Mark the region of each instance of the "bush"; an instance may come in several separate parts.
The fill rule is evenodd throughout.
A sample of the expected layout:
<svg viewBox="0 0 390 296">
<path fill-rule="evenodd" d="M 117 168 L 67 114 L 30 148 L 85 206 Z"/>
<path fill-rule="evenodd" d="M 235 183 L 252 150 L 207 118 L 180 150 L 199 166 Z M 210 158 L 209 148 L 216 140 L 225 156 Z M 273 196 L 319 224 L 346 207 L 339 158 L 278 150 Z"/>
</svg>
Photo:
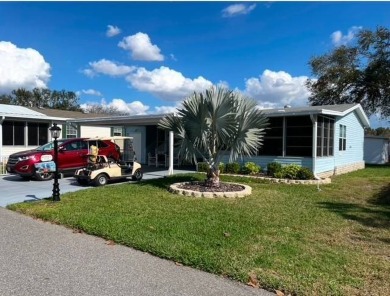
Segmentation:
<svg viewBox="0 0 390 296">
<path fill-rule="evenodd" d="M 198 172 L 203 172 L 207 173 L 209 169 L 209 166 L 207 162 L 198 162 Z M 223 173 L 225 170 L 225 164 L 221 162 L 220 161 L 219 166 L 220 173 Z"/>
<path fill-rule="evenodd" d="M 275 175 L 282 171 L 282 165 L 280 163 L 274 162 L 270 162 L 272 163 L 268 163 L 267 168 L 267 174 L 272 177 L 275 177 L 280 178 Z"/>
<path fill-rule="evenodd" d="M 257 174 L 261 171 L 261 167 L 255 163 L 253 162 L 246 162 L 243 167 L 242 170 L 242 171 L 244 174 L 248 174 L 252 175 Z"/>
<path fill-rule="evenodd" d="M 301 168 L 302 167 L 296 164 L 291 164 L 283 167 L 281 172 L 283 177 L 281 178 L 294 179 L 298 179 L 298 172 L 299 172 Z"/>
<path fill-rule="evenodd" d="M 220 173 L 224 173 L 225 171 L 225 167 L 226 167 L 224 163 L 222 161 L 221 163 L 220 161 L 219 166 Z"/>
<path fill-rule="evenodd" d="M 240 168 L 241 168 L 239 163 L 235 162 L 231 163 L 227 163 L 225 166 L 225 169 L 226 173 L 234 174 L 238 174 L 240 172 Z"/>
<path fill-rule="evenodd" d="M 198 172 L 203 172 L 207 173 L 209 168 L 209 167 L 208 163 L 204 162 L 198 162 L 197 168 L 198 166 Z"/>
<path fill-rule="evenodd" d="M 312 180 L 314 179 L 314 175 L 312 171 L 308 168 L 302 166 L 298 172 L 297 177 L 300 180 Z"/>
</svg>

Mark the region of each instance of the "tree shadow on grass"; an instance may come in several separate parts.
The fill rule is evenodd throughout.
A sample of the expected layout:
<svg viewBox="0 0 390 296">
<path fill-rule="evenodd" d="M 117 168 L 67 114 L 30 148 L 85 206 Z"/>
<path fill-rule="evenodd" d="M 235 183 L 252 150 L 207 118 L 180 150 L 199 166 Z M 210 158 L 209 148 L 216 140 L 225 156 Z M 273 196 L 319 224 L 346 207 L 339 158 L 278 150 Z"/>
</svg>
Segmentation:
<svg viewBox="0 0 390 296">
<path fill-rule="evenodd" d="M 381 191 L 376 194 L 370 199 L 368 200 L 368 204 L 362 204 L 331 202 L 320 202 L 319 205 L 323 208 L 335 213 L 346 219 L 355 221 L 365 226 L 377 228 L 390 228 L 390 185 L 383 187 Z"/>
<path fill-rule="evenodd" d="M 386 208 L 390 209 L 390 184 L 389 182 L 388 186 L 383 187 L 380 191 L 380 192 L 374 195 L 368 202 L 371 204 L 385 207 Z"/>
</svg>

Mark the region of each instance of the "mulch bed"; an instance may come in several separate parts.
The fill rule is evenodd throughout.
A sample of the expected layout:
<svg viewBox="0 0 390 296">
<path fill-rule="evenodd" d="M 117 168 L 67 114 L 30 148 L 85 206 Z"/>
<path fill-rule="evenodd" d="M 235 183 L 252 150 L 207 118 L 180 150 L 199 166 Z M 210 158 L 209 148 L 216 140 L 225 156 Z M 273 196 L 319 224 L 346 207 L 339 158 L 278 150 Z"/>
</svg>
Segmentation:
<svg viewBox="0 0 390 296">
<path fill-rule="evenodd" d="M 226 183 L 220 182 L 220 186 L 218 187 L 212 186 L 214 187 L 207 186 L 206 187 L 204 182 L 187 182 L 189 183 L 185 183 L 178 185 L 178 188 L 183 189 L 201 192 L 234 192 L 241 191 L 245 189 L 243 186 L 235 184 Z"/>
</svg>

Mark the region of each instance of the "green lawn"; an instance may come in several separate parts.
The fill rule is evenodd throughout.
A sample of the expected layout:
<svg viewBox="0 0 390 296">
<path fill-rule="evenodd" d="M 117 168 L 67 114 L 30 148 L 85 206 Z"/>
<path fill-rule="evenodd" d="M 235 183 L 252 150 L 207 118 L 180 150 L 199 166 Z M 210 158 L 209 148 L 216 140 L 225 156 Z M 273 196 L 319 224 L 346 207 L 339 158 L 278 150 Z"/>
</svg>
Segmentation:
<svg viewBox="0 0 390 296">
<path fill-rule="evenodd" d="M 314 185 L 297 185 L 273 184 L 247 178 L 221 177 L 226 181 L 240 182 L 252 186 L 253 192 L 251 196 L 239 199 L 207 199 L 187 197 L 170 194 L 166 189 L 170 183 L 193 179 L 203 179 L 205 175 L 195 174 L 142 182 L 138 184 L 126 184 L 89 189 L 62 195 L 62 202 L 45 201 L 12 205 L 8 208 L 36 217 L 74 228 L 181 263 L 247 283 L 250 275 L 256 275 L 261 287 L 271 290 L 276 289 L 299 295 L 390 295 L 390 166 L 384 167 L 370 167 L 360 171 L 333 178 L 331 185 L 321 185 L 319 190 Z"/>
</svg>

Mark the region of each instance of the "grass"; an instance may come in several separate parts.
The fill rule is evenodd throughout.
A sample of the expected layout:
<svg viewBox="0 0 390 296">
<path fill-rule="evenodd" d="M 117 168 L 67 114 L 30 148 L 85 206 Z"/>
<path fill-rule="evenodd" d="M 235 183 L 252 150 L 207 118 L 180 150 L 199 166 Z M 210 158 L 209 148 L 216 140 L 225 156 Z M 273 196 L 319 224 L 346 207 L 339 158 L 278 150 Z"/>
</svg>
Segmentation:
<svg viewBox="0 0 390 296">
<path fill-rule="evenodd" d="M 239 199 L 200 199 L 170 194 L 167 190 L 170 183 L 205 178 L 199 174 L 176 176 L 169 178 L 147 181 L 136 184 L 126 184 L 87 189 L 80 192 L 64 194 L 60 203 L 44 201 L 11 205 L 10 209 L 77 229 L 187 265 L 247 283 L 250 275 L 257 277 L 261 287 L 271 290 L 276 289 L 299 295 L 390 295 L 390 167 L 370 167 L 350 174 L 334 177 L 330 185 L 321 185 L 319 192 L 316 186 L 304 185 L 273 184 L 247 178 L 222 177 L 222 180 L 244 183 L 252 187 L 253 195 Z"/>
</svg>

